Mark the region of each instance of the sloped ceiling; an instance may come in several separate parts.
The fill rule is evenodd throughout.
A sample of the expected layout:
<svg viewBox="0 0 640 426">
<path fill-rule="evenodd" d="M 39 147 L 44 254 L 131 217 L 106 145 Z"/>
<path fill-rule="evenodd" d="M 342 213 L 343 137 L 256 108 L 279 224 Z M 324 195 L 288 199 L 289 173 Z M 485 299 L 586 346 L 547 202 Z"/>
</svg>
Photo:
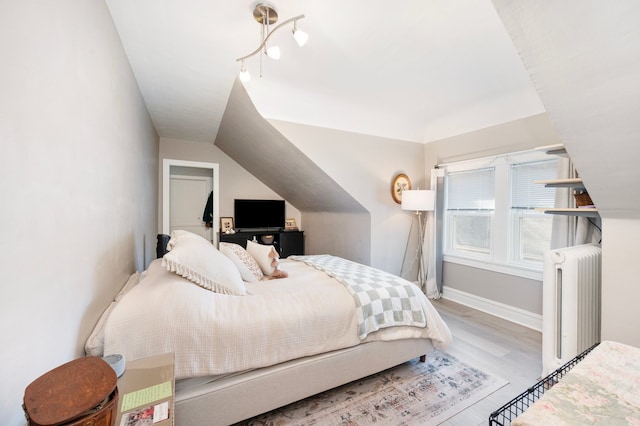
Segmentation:
<svg viewBox="0 0 640 426">
<path fill-rule="evenodd" d="M 282 58 L 277 62 L 260 55 L 248 60 L 246 65 L 253 77 L 245 86 L 258 111 L 267 118 L 415 142 L 426 142 L 486 127 L 543 112 L 543 107 L 503 25 L 490 0 L 404 0 L 400 2 L 365 0 L 280 0 L 274 3 L 281 21 L 299 14 L 307 15 L 298 25 L 311 36 L 306 46 L 300 49 L 290 36 L 290 28 L 276 32 L 271 40 L 282 48 Z M 213 143 L 240 65 L 234 60 L 254 50 L 261 42 L 260 27 L 252 17 L 255 0 L 106 0 L 151 116 L 160 136 Z M 258 78 L 261 56 L 263 77 Z"/>
<path fill-rule="evenodd" d="M 215 143 L 219 148 L 282 197 L 302 211 L 312 212 L 368 213 L 366 209 L 324 172 L 257 112 L 242 84 L 237 79 L 230 96 Z"/>
</svg>

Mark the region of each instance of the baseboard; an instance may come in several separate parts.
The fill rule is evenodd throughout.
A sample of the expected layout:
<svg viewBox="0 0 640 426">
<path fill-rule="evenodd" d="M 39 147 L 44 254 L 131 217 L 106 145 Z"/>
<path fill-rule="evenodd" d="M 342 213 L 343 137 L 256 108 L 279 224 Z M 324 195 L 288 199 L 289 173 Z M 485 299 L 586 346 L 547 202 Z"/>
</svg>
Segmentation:
<svg viewBox="0 0 640 426">
<path fill-rule="evenodd" d="M 542 331 L 542 315 L 533 313 L 528 311 L 488 299 L 459 290 L 444 286 L 442 298 L 450 300 L 475 309 L 518 324 L 537 331 Z"/>
</svg>

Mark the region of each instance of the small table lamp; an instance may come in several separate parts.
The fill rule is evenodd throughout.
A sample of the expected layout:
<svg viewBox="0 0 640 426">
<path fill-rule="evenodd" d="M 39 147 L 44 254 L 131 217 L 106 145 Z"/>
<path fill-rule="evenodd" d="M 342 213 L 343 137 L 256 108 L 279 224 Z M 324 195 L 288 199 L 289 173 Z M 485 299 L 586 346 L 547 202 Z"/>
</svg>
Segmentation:
<svg viewBox="0 0 640 426">
<path fill-rule="evenodd" d="M 425 290 L 426 278 L 426 272 L 424 267 L 423 250 L 424 237 L 421 216 L 423 211 L 433 211 L 435 202 L 435 191 L 431 190 L 421 190 L 404 190 L 402 193 L 402 201 L 401 205 L 403 210 L 414 211 L 418 222 L 418 234 L 419 239 L 417 253 L 419 260 L 418 283 L 421 289 Z"/>
</svg>

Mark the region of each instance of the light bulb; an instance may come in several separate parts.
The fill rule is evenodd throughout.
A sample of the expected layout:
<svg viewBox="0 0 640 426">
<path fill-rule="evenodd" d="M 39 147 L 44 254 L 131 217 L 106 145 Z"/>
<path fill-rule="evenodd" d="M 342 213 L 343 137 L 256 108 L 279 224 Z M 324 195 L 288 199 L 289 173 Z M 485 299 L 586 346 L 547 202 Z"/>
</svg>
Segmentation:
<svg viewBox="0 0 640 426">
<path fill-rule="evenodd" d="M 239 77 L 239 78 L 242 82 L 246 82 L 250 80 L 251 78 L 251 76 L 249 72 L 243 67 L 240 72 Z"/>
<path fill-rule="evenodd" d="M 303 31 L 298 29 L 294 29 L 293 32 L 293 36 L 297 43 L 300 47 L 304 46 L 307 41 L 309 37 L 307 33 Z"/>
<path fill-rule="evenodd" d="M 271 58 L 277 60 L 280 58 L 280 50 L 278 46 L 272 46 L 268 48 L 267 47 L 266 54 Z"/>
</svg>

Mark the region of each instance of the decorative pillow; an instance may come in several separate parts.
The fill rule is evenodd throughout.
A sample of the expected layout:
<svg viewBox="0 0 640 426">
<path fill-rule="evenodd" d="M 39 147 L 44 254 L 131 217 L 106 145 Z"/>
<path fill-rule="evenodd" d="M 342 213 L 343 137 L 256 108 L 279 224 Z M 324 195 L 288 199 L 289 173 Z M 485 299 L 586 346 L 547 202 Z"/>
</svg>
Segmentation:
<svg viewBox="0 0 640 426">
<path fill-rule="evenodd" d="M 273 245 L 264 245 L 248 240 L 247 243 L 247 252 L 253 257 L 260 267 L 264 275 L 270 276 L 279 267 L 279 255 Z"/>
<path fill-rule="evenodd" d="M 197 234 L 193 233 L 189 231 L 181 230 L 173 230 L 170 235 L 171 238 L 167 244 L 167 250 L 171 250 L 180 239 L 198 239 L 210 243 L 210 242 L 203 237 Z"/>
<path fill-rule="evenodd" d="M 183 277 L 204 288 L 218 293 L 234 295 L 246 295 L 246 289 L 240 273 L 231 260 L 216 249 L 213 245 L 203 238 L 181 237 L 175 240 L 172 250 L 163 256 L 162 264 L 166 269 Z"/>
<path fill-rule="evenodd" d="M 260 267 L 255 260 L 243 247 L 238 244 L 222 242 L 219 244 L 220 248 L 220 252 L 230 258 L 240 273 L 242 278 L 244 281 L 254 283 L 260 281 L 263 277 L 263 273 Z"/>
</svg>

